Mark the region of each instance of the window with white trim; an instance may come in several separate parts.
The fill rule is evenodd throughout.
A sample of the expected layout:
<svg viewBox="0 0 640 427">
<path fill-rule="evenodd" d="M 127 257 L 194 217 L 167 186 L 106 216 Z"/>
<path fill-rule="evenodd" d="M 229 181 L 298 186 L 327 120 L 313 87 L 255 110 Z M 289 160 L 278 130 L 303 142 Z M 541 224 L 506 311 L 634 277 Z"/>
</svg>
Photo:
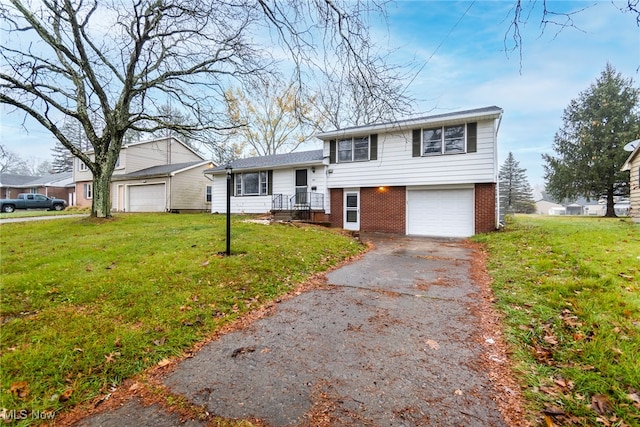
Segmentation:
<svg viewBox="0 0 640 427">
<path fill-rule="evenodd" d="M 88 169 L 87 165 L 82 161 L 83 160 L 78 159 L 78 171 L 87 171 Z"/>
<path fill-rule="evenodd" d="M 83 194 L 85 199 L 92 199 L 93 194 L 92 183 L 85 183 L 83 186 Z"/>
<path fill-rule="evenodd" d="M 466 148 L 466 139 L 465 124 L 450 126 L 444 126 L 433 128 L 423 129 L 422 134 L 422 155 L 426 156 L 448 154 L 456 154 L 465 153 Z"/>
<path fill-rule="evenodd" d="M 345 139 L 341 139 L 337 141 L 337 147 L 338 155 L 337 157 L 338 163 L 346 162 L 367 161 L 369 160 L 370 145 L 369 136 L 357 137 Z"/>
<path fill-rule="evenodd" d="M 212 187 L 211 185 L 207 185 L 205 191 L 205 202 L 207 203 L 211 203 L 212 201 Z"/>
<path fill-rule="evenodd" d="M 268 175 L 267 171 L 261 171 L 257 172 L 253 172 L 239 173 L 235 174 L 235 185 L 236 187 L 235 196 L 259 196 L 268 194 Z"/>
</svg>

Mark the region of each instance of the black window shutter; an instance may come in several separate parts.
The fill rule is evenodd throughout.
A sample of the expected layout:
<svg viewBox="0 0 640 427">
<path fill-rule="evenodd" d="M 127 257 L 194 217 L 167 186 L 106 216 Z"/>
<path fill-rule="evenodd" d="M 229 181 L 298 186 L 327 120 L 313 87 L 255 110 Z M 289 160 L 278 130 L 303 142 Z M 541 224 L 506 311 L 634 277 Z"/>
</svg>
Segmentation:
<svg viewBox="0 0 640 427">
<path fill-rule="evenodd" d="M 370 160 L 377 160 L 378 142 L 378 135 L 373 133 L 370 137 Z"/>
<path fill-rule="evenodd" d="M 336 140 L 330 140 L 330 164 L 332 164 L 336 163 Z"/>
<path fill-rule="evenodd" d="M 272 184 L 273 178 L 273 170 L 268 170 L 267 173 L 267 193 L 268 195 L 272 195 L 273 193 L 273 182 Z"/>
<path fill-rule="evenodd" d="M 477 123 L 467 123 L 467 153 L 477 152 Z"/>
<path fill-rule="evenodd" d="M 420 157 L 421 155 L 421 129 L 414 129 L 412 132 L 412 156 L 415 157 Z"/>
</svg>

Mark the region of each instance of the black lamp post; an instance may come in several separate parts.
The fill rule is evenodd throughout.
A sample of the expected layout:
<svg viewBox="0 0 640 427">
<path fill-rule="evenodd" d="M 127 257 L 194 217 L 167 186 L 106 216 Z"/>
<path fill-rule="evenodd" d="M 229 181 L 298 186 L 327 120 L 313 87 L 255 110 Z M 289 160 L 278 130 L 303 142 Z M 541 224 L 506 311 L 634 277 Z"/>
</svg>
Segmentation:
<svg viewBox="0 0 640 427">
<path fill-rule="evenodd" d="M 227 183 L 226 198 L 226 253 L 225 251 L 226 256 L 231 256 L 231 238 L 230 234 L 231 228 L 231 223 L 230 219 L 231 211 L 231 202 L 232 180 L 232 168 L 230 162 L 225 166 Z"/>
</svg>

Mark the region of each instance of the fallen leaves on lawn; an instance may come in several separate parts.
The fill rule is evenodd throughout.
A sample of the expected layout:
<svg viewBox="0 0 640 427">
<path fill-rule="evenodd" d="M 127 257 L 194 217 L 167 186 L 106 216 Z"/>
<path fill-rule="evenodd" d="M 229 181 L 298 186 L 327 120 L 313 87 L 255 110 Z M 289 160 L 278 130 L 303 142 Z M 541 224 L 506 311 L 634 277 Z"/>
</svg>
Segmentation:
<svg viewBox="0 0 640 427">
<path fill-rule="evenodd" d="M 612 409 L 612 406 L 607 396 L 599 394 L 592 396 L 592 400 L 591 407 L 600 415 L 606 415 L 610 413 Z"/>
<path fill-rule="evenodd" d="M 68 388 L 59 396 L 58 400 L 61 402 L 63 402 L 68 401 L 73 393 L 73 389 L 69 388 Z"/>
<path fill-rule="evenodd" d="M 24 399 L 28 396 L 29 392 L 29 386 L 28 382 L 24 381 L 18 381 L 20 382 L 15 382 L 10 385 L 10 393 L 19 398 L 20 399 Z"/>
</svg>

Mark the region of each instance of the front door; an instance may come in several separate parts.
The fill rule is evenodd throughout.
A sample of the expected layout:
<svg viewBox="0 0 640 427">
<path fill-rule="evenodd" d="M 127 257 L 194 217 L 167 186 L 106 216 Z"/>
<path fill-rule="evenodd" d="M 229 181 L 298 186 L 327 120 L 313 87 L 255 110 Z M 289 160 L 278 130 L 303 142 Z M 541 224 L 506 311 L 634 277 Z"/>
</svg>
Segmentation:
<svg viewBox="0 0 640 427">
<path fill-rule="evenodd" d="M 343 228 L 347 230 L 351 230 L 356 231 L 360 230 L 360 207 L 359 200 L 360 192 L 358 188 L 354 190 L 344 190 L 344 199 L 343 203 L 344 209 L 344 223 Z"/>
<path fill-rule="evenodd" d="M 295 202 L 296 205 L 306 205 L 308 201 L 307 199 L 308 185 L 307 180 L 308 178 L 307 173 L 307 169 L 299 169 L 295 171 L 295 189 L 296 193 Z"/>
</svg>

